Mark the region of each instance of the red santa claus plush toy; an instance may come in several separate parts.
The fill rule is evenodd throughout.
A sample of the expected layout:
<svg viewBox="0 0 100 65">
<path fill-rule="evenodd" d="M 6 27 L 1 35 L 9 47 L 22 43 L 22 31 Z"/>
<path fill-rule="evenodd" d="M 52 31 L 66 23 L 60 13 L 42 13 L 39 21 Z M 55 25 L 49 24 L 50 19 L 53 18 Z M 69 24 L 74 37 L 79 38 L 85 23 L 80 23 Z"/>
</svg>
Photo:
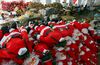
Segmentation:
<svg viewBox="0 0 100 65">
<path fill-rule="evenodd" d="M 39 64 L 42 65 L 40 63 L 42 63 L 44 65 L 53 65 L 52 62 L 52 58 L 51 60 L 52 55 L 51 55 L 50 51 L 46 45 L 42 43 L 38 43 L 34 48 L 34 51 L 36 55 L 38 55 L 41 61 L 40 62 Z"/>
</svg>

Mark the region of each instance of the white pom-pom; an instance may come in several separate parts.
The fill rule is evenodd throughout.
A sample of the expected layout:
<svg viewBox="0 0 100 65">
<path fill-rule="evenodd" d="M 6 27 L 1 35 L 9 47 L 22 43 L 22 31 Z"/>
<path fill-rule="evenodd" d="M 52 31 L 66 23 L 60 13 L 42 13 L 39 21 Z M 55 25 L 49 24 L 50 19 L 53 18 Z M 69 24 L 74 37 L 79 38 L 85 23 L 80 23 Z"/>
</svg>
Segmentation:
<svg viewBox="0 0 100 65">
<path fill-rule="evenodd" d="M 24 48 L 19 49 L 18 54 L 19 55 L 23 55 L 27 52 L 27 48 L 24 47 Z"/>
<path fill-rule="evenodd" d="M 65 40 L 65 38 L 60 38 L 59 42 L 61 42 Z"/>
<path fill-rule="evenodd" d="M 60 47 L 56 50 L 61 51 L 65 49 L 62 47 Z"/>
<path fill-rule="evenodd" d="M 41 35 L 37 35 L 37 40 L 39 40 Z"/>
</svg>

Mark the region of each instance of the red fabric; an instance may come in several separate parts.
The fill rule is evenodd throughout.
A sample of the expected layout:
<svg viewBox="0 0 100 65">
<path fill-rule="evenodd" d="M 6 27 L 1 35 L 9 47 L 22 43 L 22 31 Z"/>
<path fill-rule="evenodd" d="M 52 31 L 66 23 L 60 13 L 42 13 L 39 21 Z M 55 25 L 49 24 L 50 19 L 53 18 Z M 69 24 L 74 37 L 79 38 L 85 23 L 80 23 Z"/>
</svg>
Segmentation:
<svg viewBox="0 0 100 65">
<path fill-rule="evenodd" d="M 77 0 L 73 0 L 74 5 L 75 4 Z"/>
<path fill-rule="evenodd" d="M 23 60 L 22 59 L 18 59 L 17 57 L 19 49 L 25 47 L 24 41 L 19 38 L 11 38 L 10 40 L 6 45 L 6 49 L 1 49 L 0 52 L 0 59 L 4 60 L 7 59 L 11 59 L 15 61 L 16 63 L 21 64 L 22 64 Z M 16 42 L 16 40 L 17 40 L 17 41 Z"/>
<path fill-rule="evenodd" d="M 18 54 L 19 49 L 25 47 L 24 41 L 19 38 L 12 38 L 6 45 L 7 50 L 10 52 L 15 53 L 13 54 Z"/>
<path fill-rule="evenodd" d="M 48 50 L 48 47 L 43 43 L 38 43 L 38 44 L 34 46 L 35 53 L 37 56 L 38 54 L 41 59 L 43 56 L 43 52 L 44 50 Z"/>
<path fill-rule="evenodd" d="M 45 36 L 40 36 L 40 41 L 45 43 L 48 47 L 51 47 L 58 43 L 60 39 L 62 36 L 61 34 L 55 31 L 51 32 L 47 35 L 49 36 L 43 37 Z"/>
<path fill-rule="evenodd" d="M 0 30 L 0 41 L 2 39 L 3 35 L 2 30 Z"/>
</svg>

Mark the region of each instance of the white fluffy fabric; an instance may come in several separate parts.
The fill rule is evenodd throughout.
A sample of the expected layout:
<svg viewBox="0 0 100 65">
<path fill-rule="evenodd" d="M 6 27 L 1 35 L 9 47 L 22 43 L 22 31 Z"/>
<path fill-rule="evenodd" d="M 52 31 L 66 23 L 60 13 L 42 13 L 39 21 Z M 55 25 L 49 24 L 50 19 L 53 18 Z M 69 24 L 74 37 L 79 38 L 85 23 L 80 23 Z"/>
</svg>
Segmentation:
<svg viewBox="0 0 100 65">
<path fill-rule="evenodd" d="M 87 28 L 90 30 L 94 30 L 91 26 Z"/>
<path fill-rule="evenodd" d="M 70 47 L 68 47 L 64 50 L 69 51 L 70 49 Z"/>
<path fill-rule="evenodd" d="M 57 48 L 58 51 L 61 51 L 65 49 L 62 47 Z"/>
<path fill-rule="evenodd" d="M 83 51 L 81 51 L 80 55 L 84 55 L 86 53 Z"/>
<path fill-rule="evenodd" d="M 83 46 L 82 42 L 79 46 L 79 48 L 83 47 Z"/>
<path fill-rule="evenodd" d="M 8 31 L 11 32 L 16 29 L 12 28 Z"/>
<path fill-rule="evenodd" d="M 39 40 L 41 35 L 37 35 L 37 40 Z"/>
<path fill-rule="evenodd" d="M 68 61 L 68 65 L 72 65 L 72 64 L 71 60 L 69 63 Z"/>
<path fill-rule="evenodd" d="M 63 65 L 63 63 L 62 62 L 58 62 L 58 64 L 56 65 Z"/>
<path fill-rule="evenodd" d="M 39 57 L 33 53 L 30 55 L 31 56 L 24 61 L 23 65 L 38 65 L 39 61 L 40 61 Z M 32 62 L 34 62 L 32 63 Z M 33 64 L 33 63 L 35 63 Z M 34 60 L 33 59 L 34 59 Z"/>
<path fill-rule="evenodd" d="M 27 48 L 21 48 L 20 50 L 19 48 L 18 55 L 23 55 L 27 52 Z"/>
<path fill-rule="evenodd" d="M 88 48 L 86 48 L 86 51 L 90 51 L 90 49 Z"/>
<path fill-rule="evenodd" d="M 39 26 L 35 26 L 34 29 L 37 30 L 35 29 Z"/>
<path fill-rule="evenodd" d="M 56 54 L 56 59 L 57 61 L 61 60 L 65 60 L 66 59 L 66 55 L 62 54 L 64 53 L 58 52 Z"/>
<path fill-rule="evenodd" d="M 44 31 L 48 29 L 50 29 L 50 27 L 48 26 L 44 28 L 43 28 L 40 33 L 40 35 L 43 35 Z"/>
<path fill-rule="evenodd" d="M 88 30 L 85 28 L 83 28 L 82 31 L 82 33 L 87 34 L 88 34 Z"/>
<path fill-rule="evenodd" d="M 67 41 L 67 44 L 65 45 L 71 45 L 73 43 L 71 41 Z"/>
<path fill-rule="evenodd" d="M 65 40 L 65 38 L 60 38 L 59 42 L 61 42 Z"/>
<path fill-rule="evenodd" d="M 0 42 L 0 48 L 2 48 L 3 43 L 7 40 L 7 36 L 3 36 L 3 37 Z"/>
<path fill-rule="evenodd" d="M 8 62 L 6 61 L 4 61 L 0 64 L 3 65 L 18 65 L 13 61 L 12 60 Z"/>
</svg>

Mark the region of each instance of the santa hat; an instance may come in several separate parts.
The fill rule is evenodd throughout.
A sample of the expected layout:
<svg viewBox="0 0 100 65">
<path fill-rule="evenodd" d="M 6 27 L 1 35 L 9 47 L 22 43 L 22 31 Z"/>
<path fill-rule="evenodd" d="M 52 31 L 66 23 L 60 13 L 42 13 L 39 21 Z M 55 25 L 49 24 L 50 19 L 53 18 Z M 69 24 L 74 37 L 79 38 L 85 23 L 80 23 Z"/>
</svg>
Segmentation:
<svg viewBox="0 0 100 65">
<path fill-rule="evenodd" d="M 40 35 L 44 35 L 47 31 L 51 29 L 49 26 L 43 26 L 41 27 L 40 28 Z"/>
<path fill-rule="evenodd" d="M 67 26 L 65 25 L 56 25 L 52 28 L 54 29 L 59 28 L 67 28 Z"/>
</svg>

